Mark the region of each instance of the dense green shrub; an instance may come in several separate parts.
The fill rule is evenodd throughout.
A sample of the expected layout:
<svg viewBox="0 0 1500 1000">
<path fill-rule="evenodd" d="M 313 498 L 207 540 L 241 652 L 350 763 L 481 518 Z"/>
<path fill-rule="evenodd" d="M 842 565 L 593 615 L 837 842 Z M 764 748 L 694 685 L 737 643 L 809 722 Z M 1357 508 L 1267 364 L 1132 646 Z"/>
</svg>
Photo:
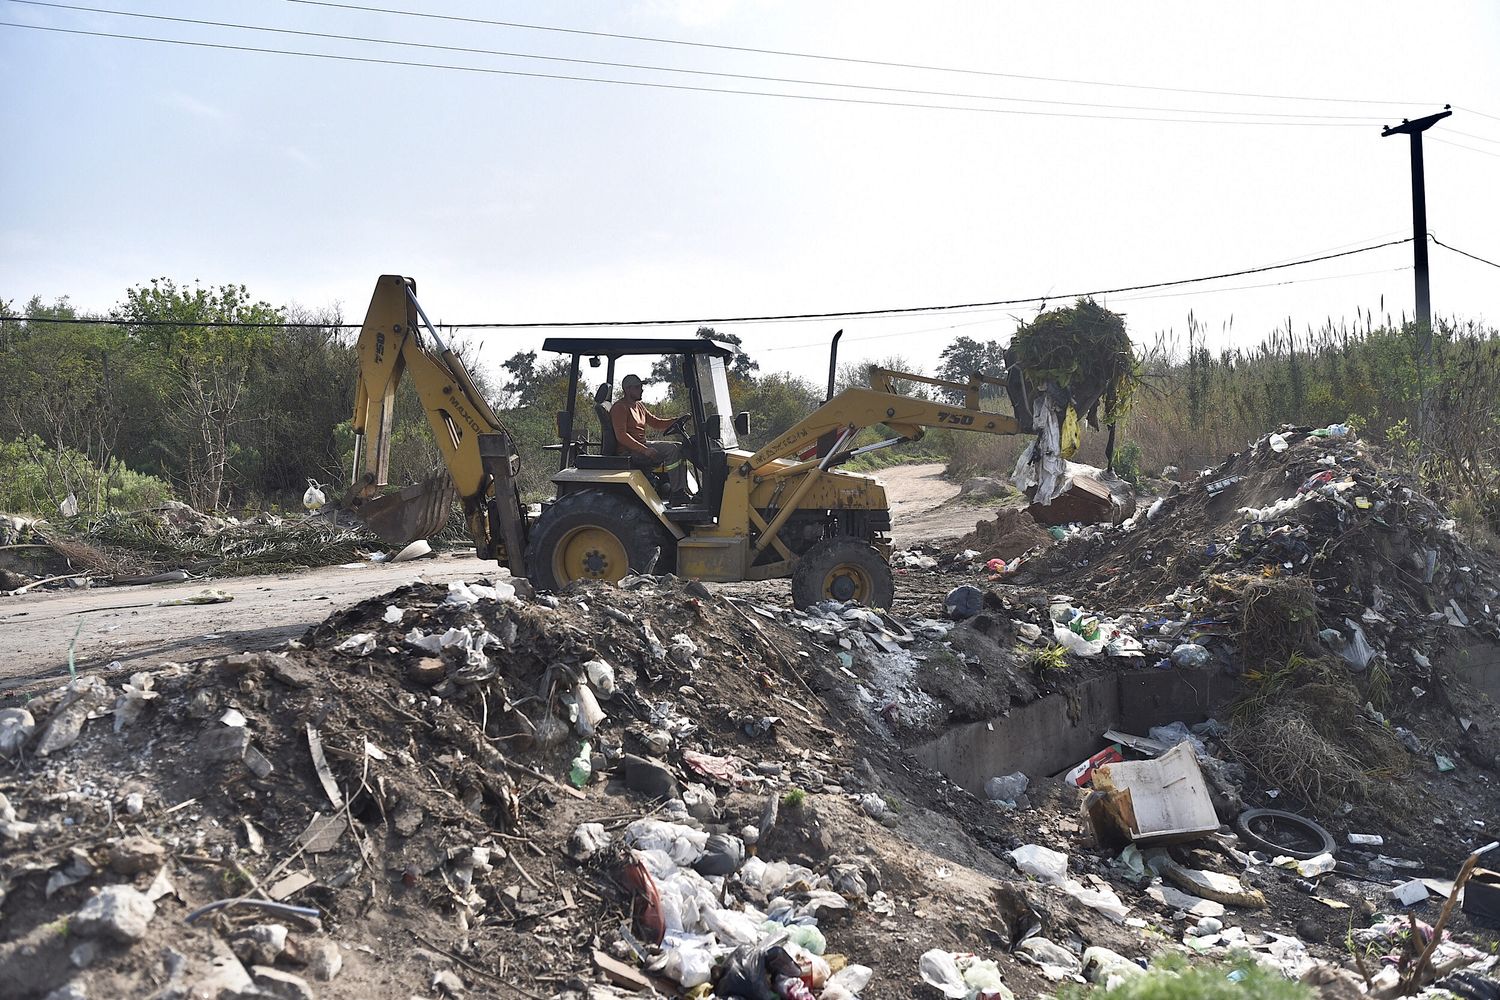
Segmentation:
<svg viewBox="0 0 1500 1000">
<path fill-rule="evenodd" d="M 118 461 L 112 462 L 107 470 L 101 470 L 82 453 L 69 448 L 51 449 L 36 434 L 10 441 L 0 441 L 0 511 L 33 514 L 55 519 L 60 517 L 60 509 L 70 494 L 77 500 L 80 515 L 96 514 L 111 509 L 131 510 L 158 505 L 172 497 L 170 485 L 161 479 L 131 470 Z"/>
</svg>

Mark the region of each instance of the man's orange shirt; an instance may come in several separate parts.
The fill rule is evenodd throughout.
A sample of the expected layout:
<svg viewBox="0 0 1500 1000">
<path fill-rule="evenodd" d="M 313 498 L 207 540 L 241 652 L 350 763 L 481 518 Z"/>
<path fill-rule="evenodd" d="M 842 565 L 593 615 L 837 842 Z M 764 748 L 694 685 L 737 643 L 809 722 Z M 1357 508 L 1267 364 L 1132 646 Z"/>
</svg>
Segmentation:
<svg viewBox="0 0 1500 1000">
<path fill-rule="evenodd" d="M 650 448 L 645 439 L 647 429 L 666 429 L 674 423 L 672 419 L 660 417 L 650 413 L 641 401 L 631 403 L 622 398 L 613 404 L 610 411 L 613 428 L 618 445 L 622 450 L 635 454 L 643 454 Z"/>
</svg>

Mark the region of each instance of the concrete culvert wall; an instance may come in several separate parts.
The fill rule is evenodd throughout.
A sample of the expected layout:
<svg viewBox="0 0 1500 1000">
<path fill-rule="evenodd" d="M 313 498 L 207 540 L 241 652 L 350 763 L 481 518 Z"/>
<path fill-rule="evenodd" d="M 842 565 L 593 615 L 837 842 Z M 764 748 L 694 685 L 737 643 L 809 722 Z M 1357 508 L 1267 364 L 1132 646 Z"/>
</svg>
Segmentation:
<svg viewBox="0 0 1500 1000">
<path fill-rule="evenodd" d="M 1150 728 L 1179 720 L 1192 725 L 1212 717 L 1239 694 L 1239 682 L 1217 671 L 1141 670 L 1092 677 L 1067 691 L 1049 695 L 992 720 L 955 726 L 939 737 L 913 749 L 914 756 L 974 794 L 982 795 L 986 779 L 1019 771 L 1034 779 L 1060 774 L 1099 751 L 1105 744 L 1103 733 L 1111 729 L 1144 736 Z"/>
</svg>

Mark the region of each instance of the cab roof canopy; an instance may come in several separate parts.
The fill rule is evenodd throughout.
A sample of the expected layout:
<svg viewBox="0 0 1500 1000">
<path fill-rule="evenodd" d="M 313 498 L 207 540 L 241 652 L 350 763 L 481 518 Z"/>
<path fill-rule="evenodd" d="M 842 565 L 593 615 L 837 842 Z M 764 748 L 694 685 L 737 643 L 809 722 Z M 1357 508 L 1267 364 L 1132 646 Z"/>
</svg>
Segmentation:
<svg viewBox="0 0 1500 1000">
<path fill-rule="evenodd" d="M 699 337 L 681 338 L 631 339 L 609 338 L 564 338 L 548 337 L 543 344 L 544 351 L 570 355 L 606 357 L 612 359 L 624 356 L 649 355 L 709 355 L 730 359 L 736 353 L 730 348 Z"/>
</svg>

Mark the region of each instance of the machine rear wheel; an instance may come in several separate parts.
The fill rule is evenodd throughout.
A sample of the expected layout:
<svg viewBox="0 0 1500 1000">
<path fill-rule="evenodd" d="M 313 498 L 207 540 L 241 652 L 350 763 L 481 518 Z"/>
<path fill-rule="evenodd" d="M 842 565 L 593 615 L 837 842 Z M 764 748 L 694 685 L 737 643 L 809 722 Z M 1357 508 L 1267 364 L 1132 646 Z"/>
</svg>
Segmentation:
<svg viewBox="0 0 1500 1000">
<path fill-rule="evenodd" d="M 666 572 L 673 564 L 672 537 L 651 512 L 633 498 L 589 489 L 563 497 L 549 507 L 532 531 L 526 555 L 527 574 L 538 589 L 555 591 L 578 579 L 616 582 L 631 572 Z"/>
<path fill-rule="evenodd" d="M 878 550 L 868 543 L 855 538 L 835 538 L 816 543 L 799 561 L 792 577 L 792 596 L 795 607 L 806 608 L 827 600 L 843 601 L 856 600 L 869 608 L 889 608 L 894 596 L 893 576 L 889 566 Z"/>
</svg>

